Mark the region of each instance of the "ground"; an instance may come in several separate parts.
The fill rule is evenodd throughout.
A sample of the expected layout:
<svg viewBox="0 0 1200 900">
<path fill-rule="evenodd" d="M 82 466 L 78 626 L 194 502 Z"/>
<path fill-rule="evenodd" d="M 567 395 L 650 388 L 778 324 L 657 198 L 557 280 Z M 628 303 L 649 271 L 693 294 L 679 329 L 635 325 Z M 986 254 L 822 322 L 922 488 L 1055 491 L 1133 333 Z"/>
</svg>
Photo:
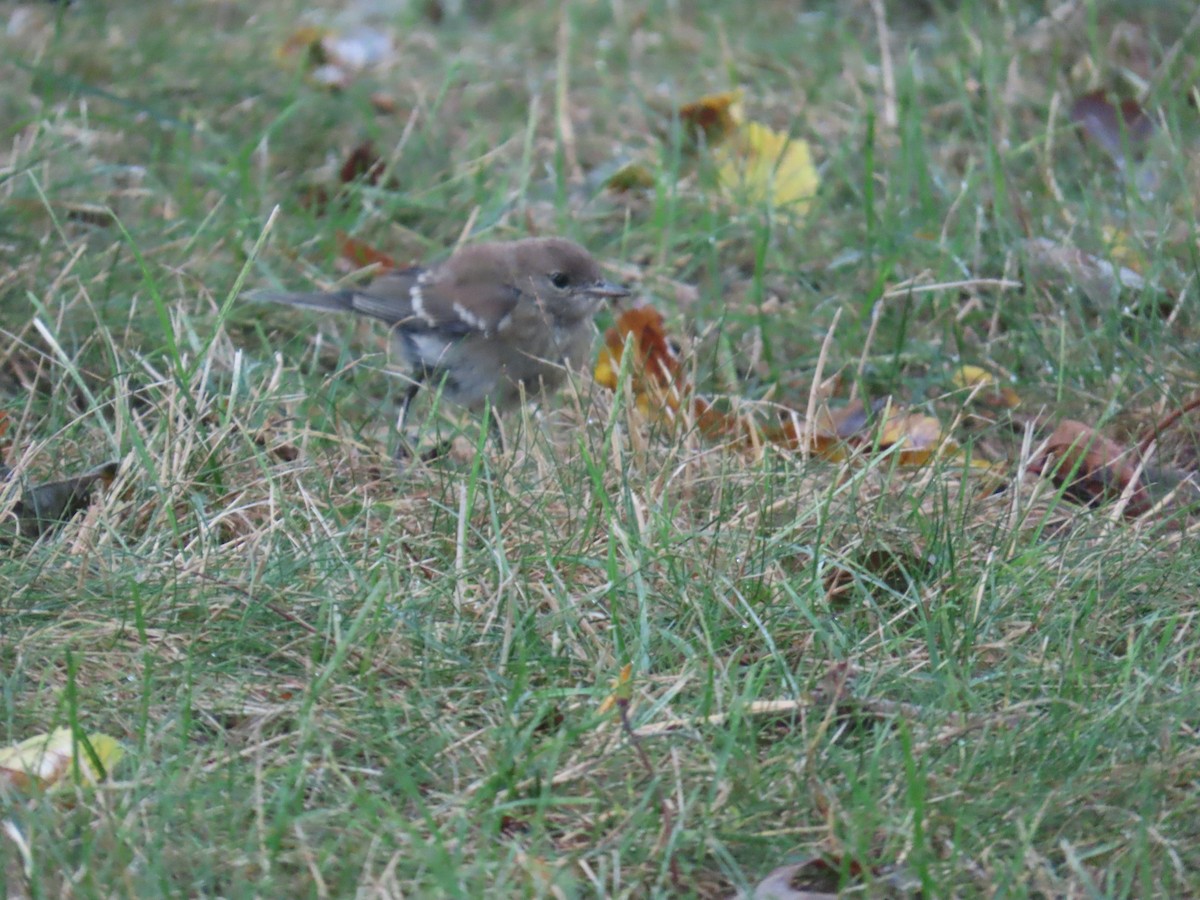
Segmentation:
<svg viewBox="0 0 1200 900">
<path fill-rule="evenodd" d="M 61 529 L 6 544 L 0 564 L 0 748 L 61 726 L 118 738 L 127 753 L 105 784 L 5 800 L 0 872 L 8 896 L 738 896 L 784 864 L 821 857 L 824 888 L 877 896 L 1187 896 L 1200 894 L 1195 612 L 1200 557 L 1185 508 L 1126 516 L 1129 496 L 1086 506 L 1028 468 L 1047 421 L 1078 418 L 1125 444 L 1184 404 L 1196 388 L 1197 27 L 1193 3 L 951 1 L 912 3 L 669 2 L 268 4 L 228 0 L 109 5 L 0 4 L 0 405 L 6 411 L 5 460 L 33 483 L 119 459 L 118 479 Z M 245 301 L 245 289 L 325 287 L 350 276 L 339 232 L 406 262 L 440 257 L 459 241 L 558 233 L 579 240 L 664 316 L 698 391 L 768 422 L 782 407 L 805 415 L 829 375 L 828 403 L 885 396 L 939 419 L 965 452 L 907 467 L 885 452 L 838 459 L 711 435 L 684 416 L 675 423 L 583 374 L 552 403 L 504 417 L 505 447 L 488 442 L 477 420 L 427 401 L 413 413 L 416 444 L 456 439 L 453 456 L 398 471 L 392 460 L 398 381 L 378 325 Z M 821 185 L 806 209 L 778 210 L 726 194 L 675 109 L 736 88 L 747 116 L 809 143 Z M 1130 132 L 1108 150 L 1071 124 L 1072 101 L 1098 88 L 1141 103 L 1156 125 L 1134 164 Z M 316 82 L 312 27 L 391 40 L 382 58 L 335 91 Z M 1140 272 L 1146 286 L 1104 296 L 1039 247 L 1076 249 Z M 951 375 L 963 362 L 987 368 L 1022 401 L 1017 410 L 966 412 Z M 1164 432 L 1155 465 L 1195 468 L 1194 412 Z M 346 159 L 369 142 L 386 169 L 342 182 Z M 633 162 L 648 184 L 616 192 L 604 180 Z"/>
</svg>

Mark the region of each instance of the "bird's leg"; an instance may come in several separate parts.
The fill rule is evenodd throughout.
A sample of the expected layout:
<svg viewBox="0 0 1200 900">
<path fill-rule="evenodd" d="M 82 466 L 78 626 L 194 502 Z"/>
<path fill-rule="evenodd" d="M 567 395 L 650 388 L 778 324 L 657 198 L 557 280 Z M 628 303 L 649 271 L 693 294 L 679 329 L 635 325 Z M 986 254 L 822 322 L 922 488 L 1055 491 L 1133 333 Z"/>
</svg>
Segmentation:
<svg viewBox="0 0 1200 900">
<path fill-rule="evenodd" d="M 488 432 L 489 436 L 494 442 L 499 452 L 504 454 L 505 448 L 505 442 L 503 433 L 498 416 L 493 408 L 489 407 L 487 411 L 488 421 Z"/>
<path fill-rule="evenodd" d="M 412 402 L 422 386 L 422 381 L 414 380 L 406 389 L 400 403 L 396 427 L 399 439 L 394 455 L 394 459 L 398 464 L 402 465 L 412 458 L 412 452 L 405 429 L 407 418 Z"/>
</svg>

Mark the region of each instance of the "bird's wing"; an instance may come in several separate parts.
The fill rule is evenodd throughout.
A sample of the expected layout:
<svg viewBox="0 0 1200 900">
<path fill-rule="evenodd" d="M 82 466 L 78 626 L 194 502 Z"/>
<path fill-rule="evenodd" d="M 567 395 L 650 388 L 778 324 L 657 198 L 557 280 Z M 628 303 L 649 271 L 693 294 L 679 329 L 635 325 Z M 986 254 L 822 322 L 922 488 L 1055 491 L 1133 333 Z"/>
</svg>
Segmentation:
<svg viewBox="0 0 1200 900">
<path fill-rule="evenodd" d="M 459 336 L 475 333 L 493 334 L 506 326 L 521 297 L 520 290 L 496 278 L 456 278 L 438 269 L 390 273 L 378 279 L 365 290 L 353 293 L 352 306 L 355 311 L 380 319 L 396 327 L 416 333 L 430 331 Z"/>
</svg>

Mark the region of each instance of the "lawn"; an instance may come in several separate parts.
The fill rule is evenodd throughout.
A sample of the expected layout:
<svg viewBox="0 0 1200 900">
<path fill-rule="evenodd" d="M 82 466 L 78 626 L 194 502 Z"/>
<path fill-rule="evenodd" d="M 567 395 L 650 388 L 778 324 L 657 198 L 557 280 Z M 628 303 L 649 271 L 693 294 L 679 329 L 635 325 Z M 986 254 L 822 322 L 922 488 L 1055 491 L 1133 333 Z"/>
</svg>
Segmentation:
<svg viewBox="0 0 1200 900">
<path fill-rule="evenodd" d="M 1192 2 L 766 2 L 274 3 L 222 0 L 111 4 L 0 3 L 0 450 L 25 485 L 56 480 L 119 460 L 120 474 L 64 525 L 0 545 L 0 749 L 60 727 L 117 738 L 126 753 L 103 782 L 20 791 L 0 781 L 0 893 L 13 897 L 176 896 L 747 897 L 781 865 L 804 865 L 757 895 L 1169 897 L 1200 896 L 1200 636 L 1193 632 L 1200 581 L 1192 476 L 1200 458 L 1197 276 L 1200 272 L 1200 19 Z M 689 383 L 721 412 L 754 418 L 754 434 L 712 428 L 650 391 L 631 346 L 612 392 L 584 371 L 551 402 L 504 415 L 502 447 L 473 418 L 429 397 L 409 417 L 414 443 L 454 442 L 450 456 L 396 468 L 398 379 L 378 323 L 247 301 L 250 288 L 308 290 L 358 278 L 345 235 L 403 264 L 442 257 L 458 243 L 533 234 L 573 237 L 663 317 Z M 735 89 L 745 118 L 807 143 L 821 181 L 812 200 L 782 207 L 721 184 L 715 134 L 698 137 L 679 108 Z M 876 433 L 844 453 L 769 438 L 772 423 L 828 420 L 859 398 L 886 399 L 954 439 L 954 449 L 907 460 Z M 1093 426 L 1125 461 L 1083 459 L 1088 485 L 1042 467 L 1049 435 L 1064 418 Z M 321 38 L 370 49 L 368 64 L 330 88 Z M 963 364 L 989 371 L 1019 404 L 986 402 L 954 381 Z M 1125 120 L 1096 124 L 1125 99 Z"/>
</svg>

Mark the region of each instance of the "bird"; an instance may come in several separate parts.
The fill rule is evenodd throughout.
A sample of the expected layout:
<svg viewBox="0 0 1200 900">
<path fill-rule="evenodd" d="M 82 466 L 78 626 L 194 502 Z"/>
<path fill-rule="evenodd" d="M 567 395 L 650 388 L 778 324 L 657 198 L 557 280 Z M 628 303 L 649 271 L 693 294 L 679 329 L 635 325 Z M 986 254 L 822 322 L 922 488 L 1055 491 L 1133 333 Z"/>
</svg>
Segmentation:
<svg viewBox="0 0 1200 900">
<path fill-rule="evenodd" d="M 251 291 L 250 299 L 330 312 L 350 312 L 378 320 L 390 327 L 394 345 L 411 379 L 400 405 L 397 429 L 403 430 L 411 403 L 424 385 L 440 388 L 443 398 L 474 411 L 489 405 L 494 412 L 552 392 L 587 358 L 594 331 L 593 318 L 603 301 L 628 297 L 629 290 L 606 279 L 597 260 L 579 244 L 562 238 L 545 237 L 465 245 L 437 264 L 387 271 L 368 285 L 325 292 Z M 488 420 L 498 440 L 495 415 Z"/>
</svg>

